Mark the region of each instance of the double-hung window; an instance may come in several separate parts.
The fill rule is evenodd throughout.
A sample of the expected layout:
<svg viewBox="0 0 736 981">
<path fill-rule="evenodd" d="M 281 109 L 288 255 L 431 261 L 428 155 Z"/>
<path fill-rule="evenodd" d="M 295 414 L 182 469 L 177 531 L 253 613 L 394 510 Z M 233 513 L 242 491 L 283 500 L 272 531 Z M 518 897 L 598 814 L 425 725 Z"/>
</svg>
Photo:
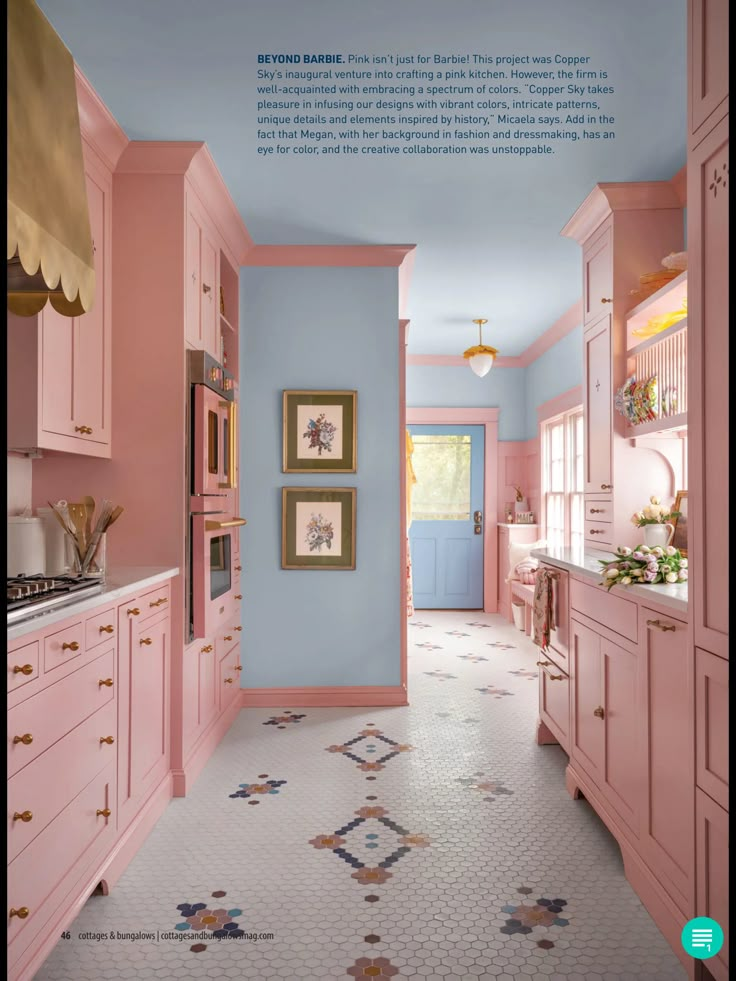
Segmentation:
<svg viewBox="0 0 736 981">
<path fill-rule="evenodd" d="M 545 536 L 549 546 L 582 546 L 584 534 L 583 469 L 583 410 L 579 407 L 544 421 L 541 428 L 542 450 L 542 489 Z"/>
</svg>

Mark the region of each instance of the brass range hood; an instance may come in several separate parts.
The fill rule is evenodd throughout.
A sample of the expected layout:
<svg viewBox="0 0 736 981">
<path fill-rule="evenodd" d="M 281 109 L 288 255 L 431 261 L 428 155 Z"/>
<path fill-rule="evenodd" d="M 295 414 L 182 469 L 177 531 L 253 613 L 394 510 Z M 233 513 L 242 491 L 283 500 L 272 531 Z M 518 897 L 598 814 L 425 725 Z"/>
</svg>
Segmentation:
<svg viewBox="0 0 736 981">
<path fill-rule="evenodd" d="M 33 316 L 49 302 L 58 313 L 71 317 L 80 315 L 91 309 L 95 292 L 95 271 L 86 190 L 73 58 L 34 0 L 12 0 L 8 5 L 8 124 L 7 303 L 9 311 L 22 316 Z"/>
</svg>

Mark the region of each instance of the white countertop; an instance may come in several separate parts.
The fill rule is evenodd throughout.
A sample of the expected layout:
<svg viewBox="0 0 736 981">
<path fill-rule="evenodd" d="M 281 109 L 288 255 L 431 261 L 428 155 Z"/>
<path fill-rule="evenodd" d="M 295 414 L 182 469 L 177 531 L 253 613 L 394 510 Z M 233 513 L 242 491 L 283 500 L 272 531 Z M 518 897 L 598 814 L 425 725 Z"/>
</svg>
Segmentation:
<svg viewBox="0 0 736 981">
<path fill-rule="evenodd" d="M 613 561 L 615 557 L 613 553 L 598 550 L 569 547 L 534 549 L 531 554 L 539 559 L 567 570 L 598 585 L 603 583 L 601 559 Z M 640 600 L 648 601 L 684 614 L 688 612 L 688 582 L 672 584 L 653 584 L 649 585 L 633 584 L 628 586 L 614 585 L 611 590 L 621 596 L 628 594 Z"/>
<path fill-rule="evenodd" d="M 10 626 L 7 631 L 8 642 L 45 628 L 52 624 L 89 611 L 95 608 L 177 576 L 180 570 L 177 566 L 171 568 L 150 566 L 148 567 L 126 567 L 111 570 L 107 575 L 101 591 L 65 605 Z"/>
</svg>

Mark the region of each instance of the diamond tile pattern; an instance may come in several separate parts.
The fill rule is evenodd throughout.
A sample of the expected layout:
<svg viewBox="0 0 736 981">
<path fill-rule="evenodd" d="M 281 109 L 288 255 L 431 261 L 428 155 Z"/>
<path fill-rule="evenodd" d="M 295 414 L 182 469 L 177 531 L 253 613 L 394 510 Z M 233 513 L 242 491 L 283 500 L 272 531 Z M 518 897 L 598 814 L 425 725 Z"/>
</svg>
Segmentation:
<svg viewBox="0 0 736 981">
<path fill-rule="evenodd" d="M 586 802 L 569 798 L 564 785 L 565 755 L 558 746 L 536 746 L 536 651 L 529 640 L 500 617 L 476 613 L 422 611 L 409 625 L 409 708 L 243 710 L 187 797 L 171 804 L 109 896 L 92 896 L 36 976 L 36 981 L 81 981 L 265 979 L 384 978 L 603 981 L 684 981 L 686 973 L 627 882 L 617 844 Z M 400 746 L 412 746 L 371 775 L 324 750 L 372 727 Z M 169 940 L 80 940 L 79 933 L 172 934 L 189 913 L 192 926 Z M 248 808 L 233 789 L 259 786 L 255 778 L 280 782 L 258 796 L 269 806 Z M 394 747 L 365 737 L 354 754 L 369 763 Z M 195 903 L 216 919 L 200 925 Z"/>
</svg>

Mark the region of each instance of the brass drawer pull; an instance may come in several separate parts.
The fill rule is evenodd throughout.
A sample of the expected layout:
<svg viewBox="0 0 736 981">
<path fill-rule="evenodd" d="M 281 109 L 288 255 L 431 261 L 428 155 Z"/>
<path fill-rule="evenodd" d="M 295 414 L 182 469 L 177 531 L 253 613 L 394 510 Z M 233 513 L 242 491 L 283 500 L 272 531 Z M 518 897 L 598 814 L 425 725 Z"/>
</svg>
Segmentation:
<svg viewBox="0 0 736 981">
<path fill-rule="evenodd" d="M 207 284 L 203 283 L 202 285 L 202 289 L 205 294 L 209 294 L 211 292 L 211 288 L 212 287 Z"/>
<path fill-rule="evenodd" d="M 62 650 L 66 650 L 68 649 L 76 652 L 79 648 L 79 643 L 75 641 L 68 643 L 66 642 L 62 643 Z"/>
<path fill-rule="evenodd" d="M 647 626 L 655 628 L 665 632 L 668 631 L 675 631 L 677 626 L 663 623 L 658 619 L 654 620 L 647 620 L 646 622 Z"/>
<path fill-rule="evenodd" d="M 231 678 L 226 678 L 228 679 L 224 679 L 224 683 L 227 684 L 231 684 L 233 683 L 233 679 Z"/>
<path fill-rule="evenodd" d="M 241 626 L 237 626 L 233 629 L 236 631 L 241 632 L 243 629 L 243 627 Z"/>
<path fill-rule="evenodd" d="M 27 676 L 32 674 L 34 669 L 31 664 L 27 664 L 23 665 L 15 665 L 13 668 L 13 673 L 16 674 L 21 673 Z"/>
<path fill-rule="evenodd" d="M 106 633 L 110 634 L 114 632 L 114 625 L 104 625 L 99 627 L 99 633 Z"/>
<path fill-rule="evenodd" d="M 211 645 L 207 645 L 202 648 L 201 649 L 201 653 L 208 653 L 212 651 L 213 650 L 213 646 Z"/>
<path fill-rule="evenodd" d="M 601 484 L 601 490 L 612 490 L 612 485 L 610 484 Z"/>
<path fill-rule="evenodd" d="M 591 514 L 601 513 L 605 513 L 605 509 L 601 508 L 591 508 L 590 511 Z"/>
<path fill-rule="evenodd" d="M 106 679 L 100 679 L 98 683 L 98 688 L 103 686 L 108 687 L 112 687 L 114 682 L 110 677 Z"/>
<path fill-rule="evenodd" d="M 605 715 L 604 707 L 600 706 L 593 710 L 593 715 L 601 719 L 603 719 Z"/>
<path fill-rule="evenodd" d="M 140 639 L 139 643 L 141 644 L 139 645 L 145 645 L 147 646 L 152 644 L 152 639 L 149 637 L 145 637 Z"/>
<path fill-rule="evenodd" d="M 80 426 L 75 426 L 75 432 L 82 434 L 92 434 L 93 431 L 91 427 L 84 425 Z"/>
<path fill-rule="evenodd" d="M 546 661 L 537 661 L 536 664 L 543 667 L 547 666 L 551 666 L 552 662 Z"/>
<path fill-rule="evenodd" d="M 225 635 L 224 638 L 225 641 L 231 641 L 233 640 L 233 636 L 231 635 Z"/>
<path fill-rule="evenodd" d="M 110 745 L 114 744 L 115 740 L 113 736 L 109 736 L 105 737 L 100 737 L 100 744 L 106 744 Z"/>
<path fill-rule="evenodd" d="M 237 600 L 242 600 L 243 597 L 242 594 L 235 594 L 234 597 Z"/>
<path fill-rule="evenodd" d="M 237 565 L 233 568 L 236 569 L 234 570 L 239 572 L 242 571 L 242 566 L 238 565 Z"/>
<path fill-rule="evenodd" d="M 546 673 L 547 678 L 552 681 L 563 680 L 565 680 L 565 676 L 560 674 L 561 675 L 557 675 Z"/>
<path fill-rule="evenodd" d="M 18 820 L 27 823 L 31 821 L 33 817 L 32 812 L 28 810 L 21 812 L 14 812 L 13 817 L 14 822 Z"/>
<path fill-rule="evenodd" d="M 234 670 L 239 672 L 243 670 L 242 666 L 240 665 L 235 665 L 234 668 Z"/>
<path fill-rule="evenodd" d="M 111 815 L 111 811 L 108 807 L 103 809 L 96 809 L 96 815 L 105 817 L 107 820 Z"/>
<path fill-rule="evenodd" d="M 600 302 L 603 303 L 612 303 L 614 299 L 610 298 L 601 298 Z"/>
<path fill-rule="evenodd" d="M 127 614 L 130 615 L 136 616 L 140 614 L 140 609 L 136 607 L 132 608 L 127 609 Z"/>
<path fill-rule="evenodd" d="M 19 736 L 17 735 L 13 737 L 13 743 L 16 744 L 21 743 L 25 745 L 30 745 L 33 741 L 33 736 L 29 733 Z"/>
<path fill-rule="evenodd" d="M 163 597 L 153 601 L 149 602 L 149 606 L 153 608 L 153 607 L 157 607 L 164 603 L 168 601 L 168 597 Z"/>
<path fill-rule="evenodd" d="M 28 917 L 30 911 L 28 907 L 23 906 L 17 909 L 13 908 L 10 909 L 9 914 L 10 917 L 17 917 L 21 919 L 24 919 Z"/>
<path fill-rule="evenodd" d="M 606 531 L 602 530 L 591 529 L 589 533 L 589 534 L 593 535 L 604 534 L 605 532 Z"/>
</svg>

